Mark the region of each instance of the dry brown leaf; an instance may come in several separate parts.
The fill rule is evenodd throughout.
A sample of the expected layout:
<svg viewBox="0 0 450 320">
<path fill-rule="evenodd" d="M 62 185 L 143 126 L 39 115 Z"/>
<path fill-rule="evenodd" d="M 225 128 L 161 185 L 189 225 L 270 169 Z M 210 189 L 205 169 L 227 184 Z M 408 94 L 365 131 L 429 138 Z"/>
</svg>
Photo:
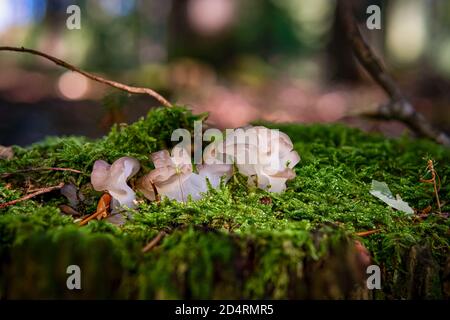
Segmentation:
<svg viewBox="0 0 450 320">
<path fill-rule="evenodd" d="M 14 152 L 12 147 L 7 147 L 0 145 L 0 159 L 9 160 L 11 160 L 14 156 Z"/>
<path fill-rule="evenodd" d="M 95 218 L 98 220 L 104 219 L 104 218 L 108 217 L 109 214 L 111 201 L 112 197 L 107 193 L 103 194 L 98 203 L 96 212 L 83 219 L 79 224 L 81 226 L 86 224 L 90 221 Z"/>
</svg>

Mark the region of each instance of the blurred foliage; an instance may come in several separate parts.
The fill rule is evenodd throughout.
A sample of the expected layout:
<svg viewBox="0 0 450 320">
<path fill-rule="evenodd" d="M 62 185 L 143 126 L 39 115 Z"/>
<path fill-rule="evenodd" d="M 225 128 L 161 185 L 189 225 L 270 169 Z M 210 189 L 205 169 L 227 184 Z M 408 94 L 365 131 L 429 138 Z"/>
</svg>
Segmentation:
<svg viewBox="0 0 450 320">
<path fill-rule="evenodd" d="M 211 64 L 220 70 L 225 69 L 237 57 L 249 54 L 263 58 L 269 62 L 279 61 L 284 58 L 308 57 L 322 53 L 333 36 L 335 13 L 335 2 L 324 0 L 288 0 L 284 1 L 266 0 L 249 0 L 244 2 L 216 0 L 210 2 L 195 0 L 167 1 L 83 0 L 72 1 L 44 0 L 4 0 L 3 22 L 0 26 L 0 37 L 12 42 L 19 41 L 21 45 L 37 47 L 56 38 L 65 48 L 78 48 L 65 54 L 74 62 L 88 69 L 115 72 L 133 69 L 148 63 L 158 63 L 182 57 L 192 57 Z M 399 23 L 406 25 L 410 20 L 424 23 L 416 33 L 397 37 L 398 41 L 420 41 L 420 34 L 425 33 L 427 37 L 427 45 L 421 55 L 437 68 L 448 71 L 449 65 L 445 57 L 449 41 L 446 31 L 450 18 L 447 2 L 433 1 L 424 8 L 420 7 L 420 1 L 403 1 L 393 2 L 378 0 L 366 0 L 356 3 L 356 16 L 363 25 L 367 17 L 366 8 L 370 5 L 379 5 L 383 10 L 383 32 L 371 31 L 372 43 L 383 42 L 387 36 L 387 52 L 391 51 L 393 43 L 389 43 L 391 28 L 398 28 L 400 32 L 406 32 Z M 80 6 L 82 14 L 82 30 L 68 31 L 64 26 L 67 18 L 66 8 L 73 3 Z M 215 30 L 211 22 L 213 18 L 217 20 L 224 19 L 222 29 Z M 25 30 L 17 35 L 7 35 L 9 27 Z M 200 23 L 206 29 L 202 31 L 195 27 Z M 229 17 L 218 12 L 231 12 Z M 192 16 L 193 9 L 201 12 Z"/>
</svg>

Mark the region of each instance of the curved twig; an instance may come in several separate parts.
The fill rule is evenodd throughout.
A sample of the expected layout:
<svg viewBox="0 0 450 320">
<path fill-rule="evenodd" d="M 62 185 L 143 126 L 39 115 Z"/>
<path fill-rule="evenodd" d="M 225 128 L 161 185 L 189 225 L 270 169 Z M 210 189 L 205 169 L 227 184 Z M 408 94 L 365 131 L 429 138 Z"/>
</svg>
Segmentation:
<svg viewBox="0 0 450 320">
<path fill-rule="evenodd" d="M 383 89 L 390 98 L 389 102 L 378 107 L 377 116 L 389 119 L 395 119 L 403 122 L 423 136 L 431 139 L 443 145 L 450 146 L 450 137 L 432 126 L 423 115 L 417 112 L 412 105 L 404 96 L 392 77 L 387 72 L 381 61 L 375 54 L 370 46 L 364 39 L 358 27 L 352 11 L 352 0 L 340 0 L 338 3 L 339 16 L 355 56 L 364 68 L 370 75 Z"/>
<path fill-rule="evenodd" d="M 172 104 L 168 101 L 162 96 L 153 90 L 148 88 L 138 87 L 129 86 L 115 81 L 109 80 L 82 70 L 62 60 L 45 53 L 33 49 L 29 49 L 22 47 L 0 46 L 0 51 L 11 51 L 24 53 L 28 53 L 40 56 L 45 58 L 53 62 L 58 65 L 70 70 L 78 73 L 90 79 L 110 86 L 118 89 L 124 91 L 135 94 L 146 94 L 153 97 L 166 107 L 172 107 Z"/>
</svg>

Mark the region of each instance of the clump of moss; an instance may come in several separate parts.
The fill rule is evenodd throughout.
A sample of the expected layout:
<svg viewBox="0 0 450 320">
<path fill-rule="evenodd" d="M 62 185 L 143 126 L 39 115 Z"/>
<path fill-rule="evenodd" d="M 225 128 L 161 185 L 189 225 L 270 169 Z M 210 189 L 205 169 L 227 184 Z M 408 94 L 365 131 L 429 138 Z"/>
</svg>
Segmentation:
<svg viewBox="0 0 450 320">
<path fill-rule="evenodd" d="M 445 296 L 443 275 L 449 252 L 449 220 L 434 214 L 422 221 L 393 210 L 369 194 L 372 179 L 387 182 L 394 193 L 398 193 L 417 210 L 435 205 L 432 186 L 419 183 L 419 178 L 425 174 L 426 160 L 432 157 L 442 181 L 440 196 L 444 203 L 450 194 L 448 186 L 450 151 L 431 142 L 406 138 L 395 140 L 338 125 L 264 125 L 278 128 L 289 135 L 302 159 L 296 170 L 297 177 L 288 183 L 286 193 L 274 194 L 248 187 L 241 176 L 235 175 L 229 183 L 209 192 L 201 201 L 182 203 L 165 200 L 158 203 L 142 202 L 133 212 L 133 218 L 120 228 L 103 221 L 94 221 L 82 229 L 73 224 L 72 217 L 62 216 L 56 206 L 66 201 L 55 192 L 0 211 L 0 252 L 1 258 L 0 297 L 127 298 L 337 298 L 350 297 L 361 273 L 353 242 L 355 232 L 376 229 L 380 232 L 359 240 L 368 248 L 374 260 L 383 270 L 383 291 L 375 293 L 377 298 L 440 298 Z M 150 168 L 148 153 L 171 146 L 170 135 L 175 128 L 193 129 L 193 121 L 201 118 L 180 107 L 169 109 L 154 109 L 144 118 L 126 127 L 114 127 L 109 135 L 96 141 L 73 137 L 51 138 L 27 148 L 15 148 L 16 157 L 11 161 L 0 160 L 0 172 L 12 172 L 31 167 L 67 167 L 84 171 L 86 176 L 67 172 L 36 172 L 10 176 L 0 183 L 0 195 L 5 202 L 22 195 L 25 177 L 34 185 L 48 185 L 65 181 L 88 190 L 88 175 L 95 160 L 102 159 L 110 162 L 124 155 L 136 157 L 143 163 L 144 171 Z M 80 264 L 87 272 L 84 293 L 76 294 L 65 289 L 65 267 L 69 264 Z M 169 233 L 154 250 L 145 254 L 140 249 L 163 229 Z M 13 269 L 44 277 L 37 288 L 31 285 L 35 279 L 19 278 Z M 55 254 L 43 254 L 41 247 L 51 248 Z M 92 207 L 100 194 L 92 193 Z M 448 212 L 450 208 L 448 201 L 441 210 Z M 37 268 L 23 269 L 31 263 Z"/>
</svg>

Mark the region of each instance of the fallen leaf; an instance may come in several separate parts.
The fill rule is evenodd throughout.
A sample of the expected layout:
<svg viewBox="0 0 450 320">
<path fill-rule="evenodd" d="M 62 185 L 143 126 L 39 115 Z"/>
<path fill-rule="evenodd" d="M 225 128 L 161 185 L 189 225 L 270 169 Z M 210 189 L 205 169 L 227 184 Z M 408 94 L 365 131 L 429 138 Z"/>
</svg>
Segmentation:
<svg viewBox="0 0 450 320">
<path fill-rule="evenodd" d="M 107 217 L 109 212 L 111 200 L 112 198 L 109 194 L 105 193 L 100 199 L 97 206 L 97 210 L 96 213 L 98 213 L 97 220 L 100 220 Z"/>
<path fill-rule="evenodd" d="M 391 207 L 395 209 L 403 212 L 409 214 L 413 214 L 414 210 L 409 206 L 409 204 L 401 199 L 400 195 L 398 195 L 394 198 L 388 186 L 385 182 L 381 182 L 374 180 L 372 182 L 372 187 L 369 194 L 371 194 L 384 202 Z"/>
<path fill-rule="evenodd" d="M 61 190 L 61 194 L 67 198 L 71 207 L 76 208 L 83 197 L 82 195 L 79 195 L 77 187 L 73 184 L 70 183 L 65 185 L 64 186 Z"/>
<path fill-rule="evenodd" d="M 0 159 L 9 160 L 11 160 L 14 156 L 14 152 L 12 147 L 7 147 L 0 145 Z"/>
<path fill-rule="evenodd" d="M 65 204 L 61 205 L 60 204 L 59 208 L 63 214 L 68 215 L 74 217 L 80 217 L 81 215 L 81 213 L 77 211 L 70 206 L 68 205 L 63 205 Z"/>
<path fill-rule="evenodd" d="M 81 226 L 86 224 L 90 221 L 95 218 L 98 220 L 100 220 L 108 217 L 112 198 L 108 193 L 105 193 L 99 200 L 96 212 L 95 212 L 82 220 L 79 224 Z"/>
</svg>

